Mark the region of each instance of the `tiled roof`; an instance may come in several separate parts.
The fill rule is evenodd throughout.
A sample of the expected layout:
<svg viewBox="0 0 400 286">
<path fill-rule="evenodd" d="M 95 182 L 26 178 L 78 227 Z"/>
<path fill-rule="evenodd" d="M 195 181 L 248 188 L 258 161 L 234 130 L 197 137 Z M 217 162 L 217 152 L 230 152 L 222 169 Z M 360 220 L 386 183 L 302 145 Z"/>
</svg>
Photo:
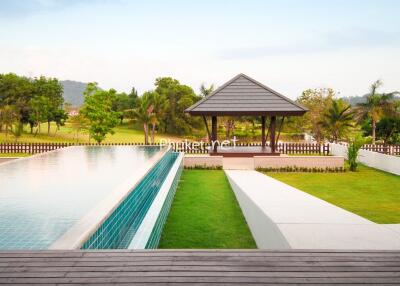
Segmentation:
<svg viewBox="0 0 400 286">
<path fill-rule="evenodd" d="M 185 111 L 193 115 L 302 115 L 308 110 L 295 102 L 266 86 L 243 74 L 239 74 L 206 97 L 190 107 Z"/>
</svg>

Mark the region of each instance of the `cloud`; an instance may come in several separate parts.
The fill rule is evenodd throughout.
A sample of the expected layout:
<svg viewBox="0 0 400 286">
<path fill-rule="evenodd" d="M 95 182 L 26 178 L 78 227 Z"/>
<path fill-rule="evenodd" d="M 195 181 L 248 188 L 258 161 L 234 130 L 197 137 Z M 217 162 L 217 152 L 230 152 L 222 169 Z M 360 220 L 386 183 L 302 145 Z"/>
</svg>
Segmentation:
<svg viewBox="0 0 400 286">
<path fill-rule="evenodd" d="M 240 48 L 226 49 L 218 53 L 219 58 L 231 60 L 244 59 L 254 59 L 272 56 L 294 55 L 331 52 L 340 50 L 357 49 L 367 49 L 384 47 L 387 48 L 400 48 L 400 32 L 385 32 L 376 30 L 364 29 L 346 29 L 327 33 L 325 33 L 315 38 L 311 38 L 299 42 L 287 44 L 273 44 L 264 46 L 244 47 Z"/>
<path fill-rule="evenodd" d="M 46 12 L 51 11 L 57 11 L 61 10 L 77 5 L 110 2 L 113 0 L 97 0 L 93 1 L 87 0 L 29 0 L 25 1 L 13 0 L 0 0 L 0 16 L 3 17 L 13 18 L 14 17 L 24 17 L 34 15 L 38 13 Z"/>
</svg>

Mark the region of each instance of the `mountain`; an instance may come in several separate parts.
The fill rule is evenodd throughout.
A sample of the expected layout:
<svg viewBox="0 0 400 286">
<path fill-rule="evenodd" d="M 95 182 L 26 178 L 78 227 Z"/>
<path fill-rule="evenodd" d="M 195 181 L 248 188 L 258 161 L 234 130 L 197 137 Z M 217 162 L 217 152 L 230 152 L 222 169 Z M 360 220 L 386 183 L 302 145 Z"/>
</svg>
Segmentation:
<svg viewBox="0 0 400 286">
<path fill-rule="evenodd" d="M 84 98 L 83 93 L 86 88 L 86 83 L 68 80 L 63 80 L 65 81 L 60 81 L 63 86 L 64 90 L 64 94 L 63 95 L 65 102 L 69 103 L 73 106 L 78 107 L 82 105 L 84 100 Z"/>
<path fill-rule="evenodd" d="M 342 97 L 343 100 L 347 102 L 351 105 L 354 106 L 360 103 L 362 103 L 366 102 L 366 96 L 368 95 L 365 95 L 361 96 L 354 96 Z"/>
<path fill-rule="evenodd" d="M 342 99 L 350 104 L 350 105 L 355 106 L 359 103 L 364 103 L 366 102 L 366 98 L 368 95 L 367 93 L 366 95 L 360 96 L 354 96 L 342 97 Z M 399 96 L 398 96 L 393 97 L 397 100 L 399 100 L 400 98 Z"/>
</svg>

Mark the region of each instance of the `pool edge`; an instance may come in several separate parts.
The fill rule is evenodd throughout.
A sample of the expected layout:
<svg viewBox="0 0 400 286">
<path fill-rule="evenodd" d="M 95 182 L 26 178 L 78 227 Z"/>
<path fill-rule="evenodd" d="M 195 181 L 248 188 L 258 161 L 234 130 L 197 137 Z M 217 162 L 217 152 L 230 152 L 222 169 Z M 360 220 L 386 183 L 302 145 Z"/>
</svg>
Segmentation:
<svg viewBox="0 0 400 286">
<path fill-rule="evenodd" d="M 138 173 L 133 174 L 133 177 L 129 177 L 122 183 L 115 187 L 113 191 L 108 196 L 73 225 L 62 235 L 49 246 L 48 250 L 67 250 L 80 249 L 83 244 L 91 237 L 102 224 L 125 199 L 129 194 L 140 182 L 162 159 L 171 149 L 171 146 L 162 146 L 157 154 L 149 160 L 149 164 Z"/>
</svg>

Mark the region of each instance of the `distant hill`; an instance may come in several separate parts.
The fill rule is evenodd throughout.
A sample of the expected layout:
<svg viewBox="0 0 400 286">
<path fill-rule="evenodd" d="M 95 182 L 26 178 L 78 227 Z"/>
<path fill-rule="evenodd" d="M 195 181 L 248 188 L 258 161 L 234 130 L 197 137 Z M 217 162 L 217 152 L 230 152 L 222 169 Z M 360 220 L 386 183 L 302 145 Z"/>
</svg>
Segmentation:
<svg viewBox="0 0 400 286">
<path fill-rule="evenodd" d="M 366 96 L 368 95 L 364 95 L 362 96 L 354 96 L 342 97 L 343 100 L 347 102 L 351 105 L 354 106 L 358 104 L 358 103 L 362 103 L 366 102 Z"/>
<path fill-rule="evenodd" d="M 362 103 L 366 102 L 366 96 L 368 95 L 364 95 L 362 96 L 355 96 L 343 97 L 341 98 L 350 104 L 350 105 L 354 106 L 358 104 L 358 103 Z M 400 99 L 400 97 L 399 96 L 395 96 L 395 99 Z"/>
<path fill-rule="evenodd" d="M 68 80 L 64 80 L 66 81 L 60 81 L 64 88 L 64 93 L 63 95 L 65 102 L 69 103 L 73 106 L 78 107 L 82 105 L 84 100 L 84 98 L 83 93 L 86 88 L 86 83 Z"/>
</svg>

